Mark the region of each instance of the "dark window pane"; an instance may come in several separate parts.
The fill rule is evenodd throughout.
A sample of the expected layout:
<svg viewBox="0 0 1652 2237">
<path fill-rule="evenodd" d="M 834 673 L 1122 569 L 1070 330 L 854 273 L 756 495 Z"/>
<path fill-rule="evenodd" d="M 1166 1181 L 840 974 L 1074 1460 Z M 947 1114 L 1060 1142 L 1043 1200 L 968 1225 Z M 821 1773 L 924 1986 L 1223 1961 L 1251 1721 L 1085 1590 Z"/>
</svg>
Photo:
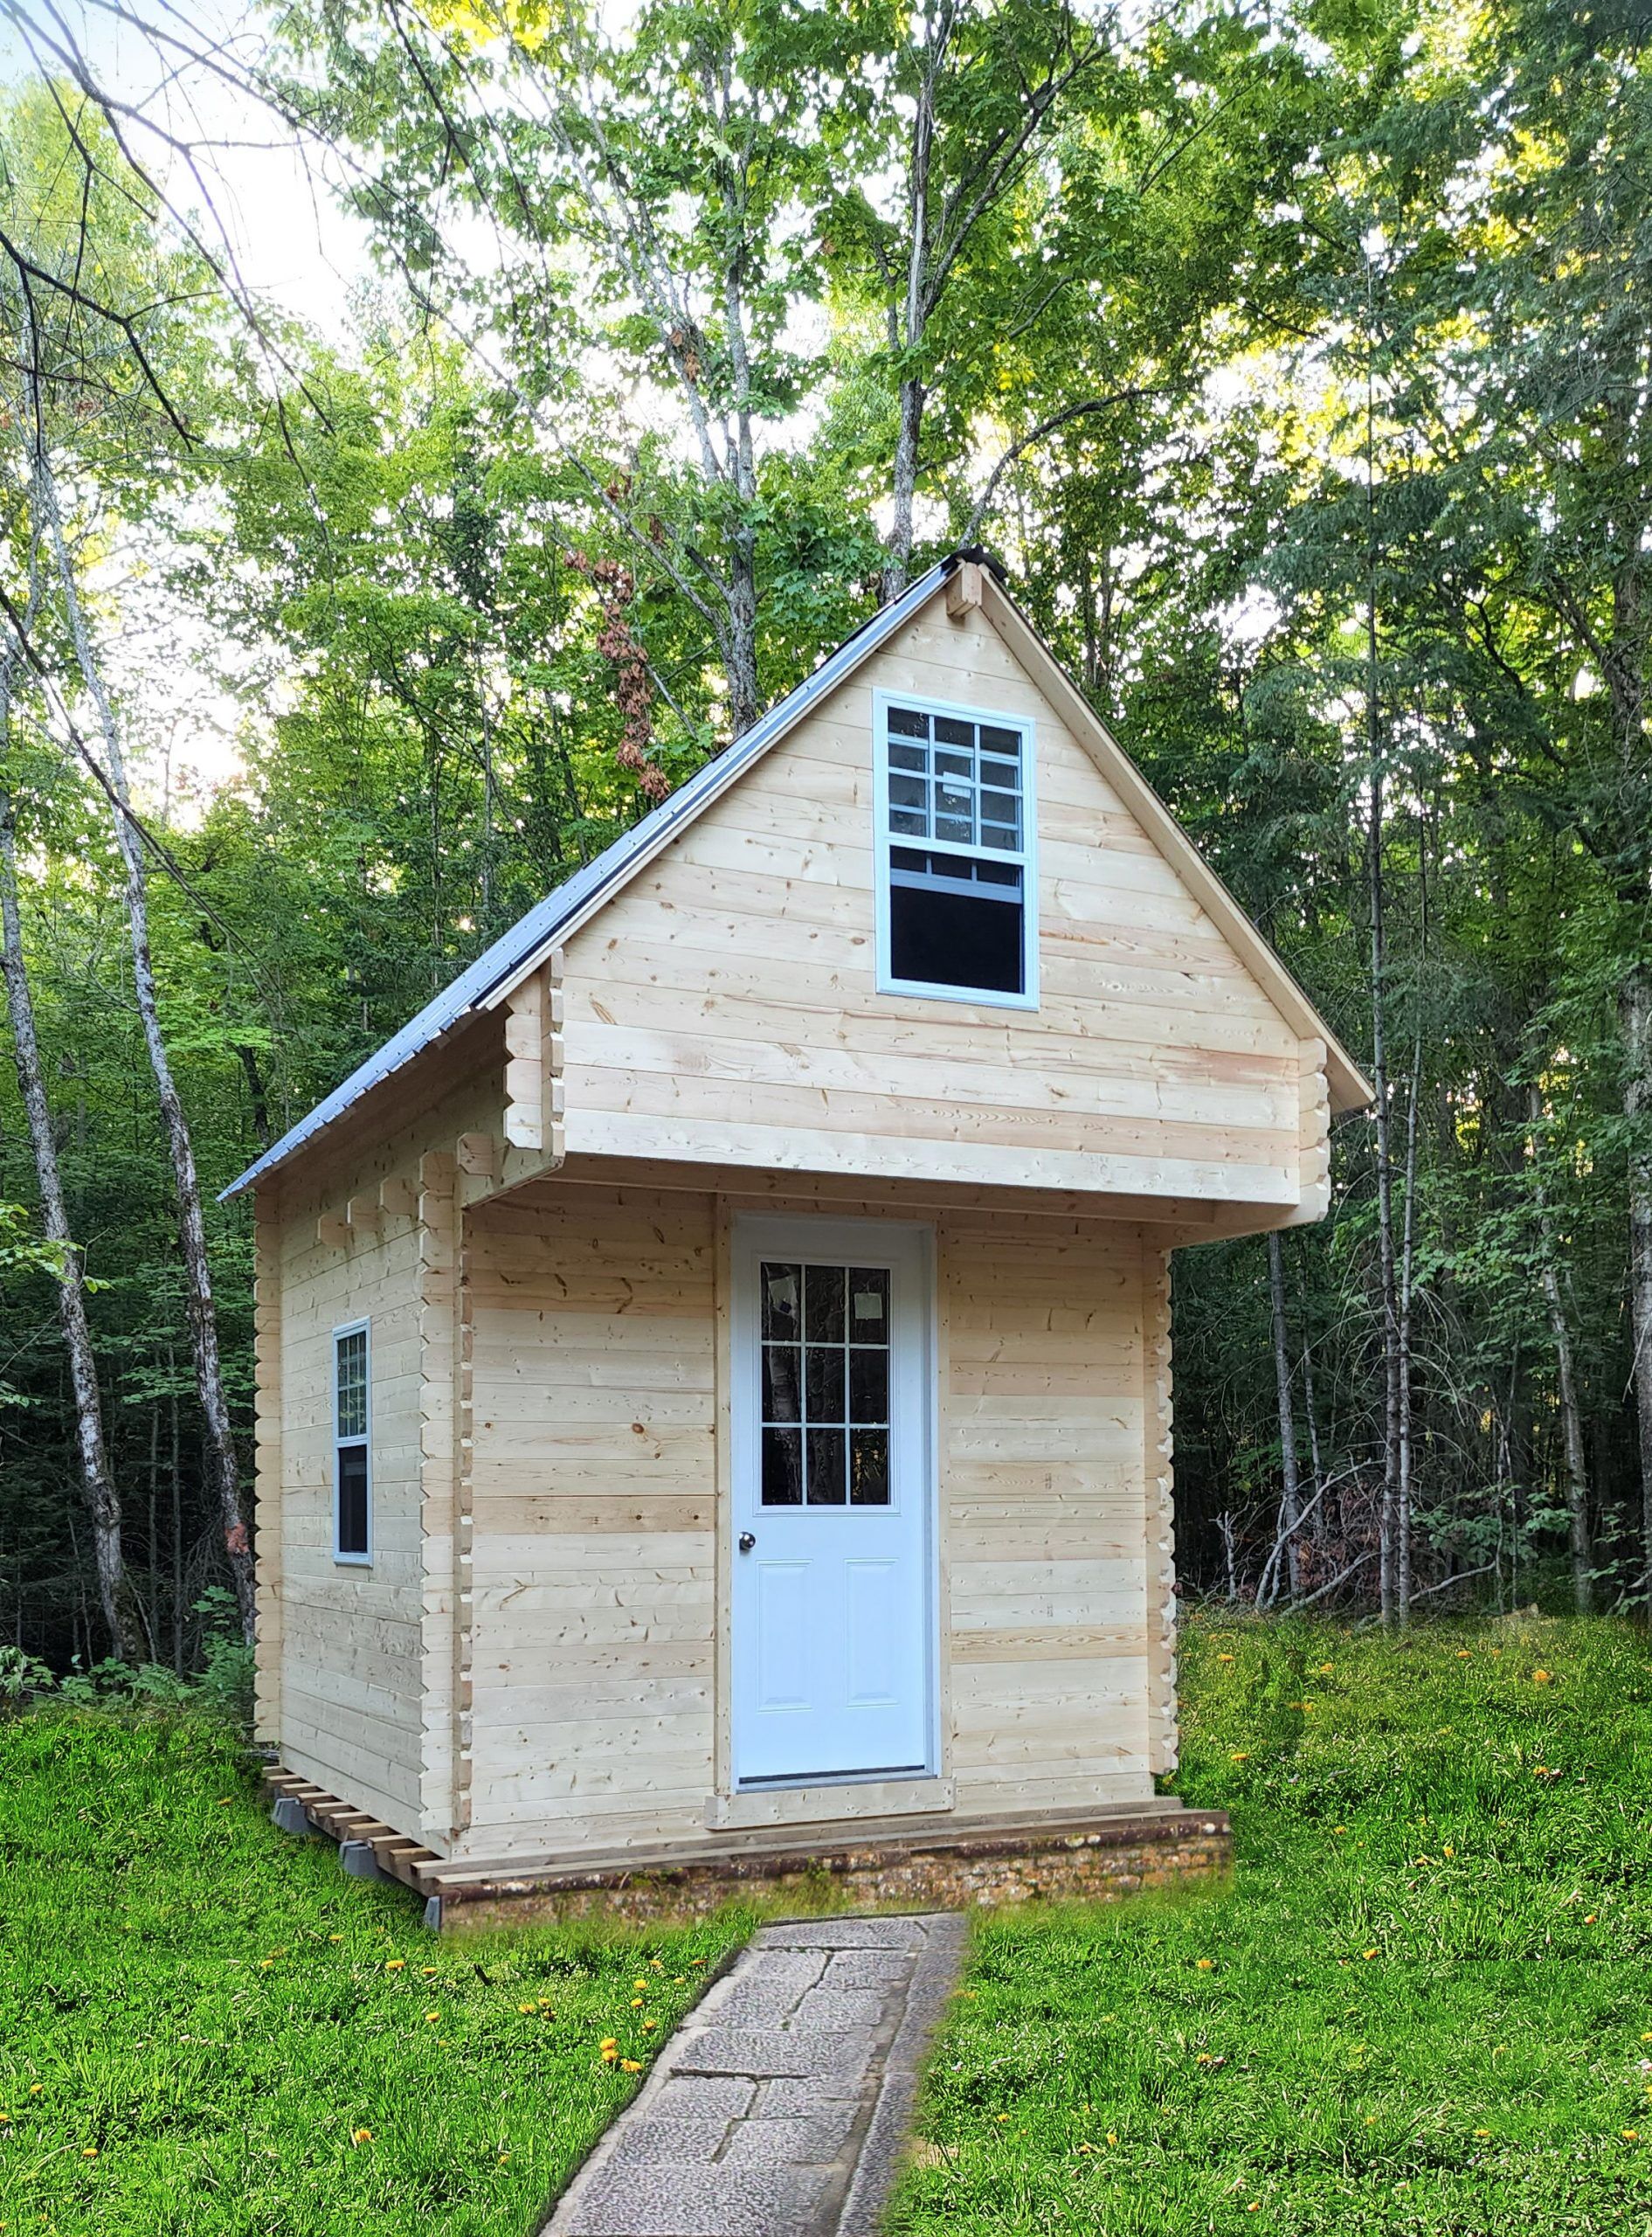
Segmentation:
<svg viewBox="0 0 1652 2237">
<path fill-rule="evenodd" d="M 845 1419 L 845 1352 L 839 1347 L 810 1346 L 805 1353 L 807 1416 L 809 1423 L 841 1423 Z"/>
<path fill-rule="evenodd" d="M 982 752 L 1000 755 L 1007 758 L 1019 759 L 1021 745 L 1020 735 L 1013 731 L 983 725 L 979 734 Z"/>
<path fill-rule="evenodd" d="M 980 843 L 985 847 L 1007 853 L 1020 853 L 1020 835 L 1017 828 L 983 823 L 980 835 Z"/>
<path fill-rule="evenodd" d="M 888 1457 L 888 1431 L 884 1429 L 857 1429 L 852 1432 L 849 1470 L 851 1503 L 857 1506 L 889 1505 Z"/>
<path fill-rule="evenodd" d="M 895 774 L 889 779 L 889 795 L 892 804 L 898 807 L 922 809 L 926 807 L 928 799 L 928 786 L 923 777 Z"/>
<path fill-rule="evenodd" d="M 1019 801 L 1013 794 L 990 790 L 981 793 L 980 811 L 984 820 L 1005 824 L 1014 829 L 1019 824 Z"/>
<path fill-rule="evenodd" d="M 915 710 L 893 707 L 888 712 L 888 726 L 891 735 L 925 738 L 929 737 L 929 719 L 927 716 Z"/>
<path fill-rule="evenodd" d="M 980 781 L 986 785 L 998 786 L 1013 792 L 1019 792 L 1019 772 L 1013 764 L 984 759 L 980 765 Z"/>
<path fill-rule="evenodd" d="M 1013 864 L 982 862 L 974 865 L 976 881 L 982 884 L 1013 888 L 1019 895 L 1022 883 L 1022 875 L 1020 867 Z"/>
<path fill-rule="evenodd" d="M 762 1503 L 767 1506 L 802 1505 L 801 1430 L 768 1427 L 762 1431 Z"/>
<path fill-rule="evenodd" d="M 923 745 L 892 742 L 889 748 L 888 758 L 891 770 L 916 772 L 921 773 L 927 771 L 929 761 L 928 747 Z"/>
<path fill-rule="evenodd" d="M 975 741 L 975 726 L 972 723 L 949 717 L 937 716 L 934 722 L 934 735 L 938 744 L 973 748 Z"/>
<path fill-rule="evenodd" d="M 888 1341 L 888 1276 L 887 1269 L 851 1269 L 849 1287 L 850 1301 L 849 1340 L 855 1344 Z"/>
<path fill-rule="evenodd" d="M 937 775 L 951 779 L 960 779 L 967 782 L 972 779 L 974 775 L 973 756 L 955 751 L 937 752 L 935 764 Z"/>
<path fill-rule="evenodd" d="M 886 1349 L 856 1348 L 850 1353 L 850 1418 L 854 1423 L 880 1424 L 888 1422 L 888 1354 Z"/>
<path fill-rule="evenodd" d="M 765 1340 L 796 1340 L 802 1334 L 799 1322 L 800 1270 L 798 1266 L 764 1262 L 762 1267 L 763 1312 L 763 1335 Z"/>
<path fill-rule="evenodd" d="M 762 1359 L 762 1415 L 764 1422 L 795 1423 L 801 1420 L 799 1403 L 799 1350 L 796 1346 L 764 1346 Z"/>
<path fill-rule="evenodd" d="M 363 1556 L 369 1552 L 368 1525 L 368 1453 L 365 1443 L 339 1446 L 337 1455 L 337 1552 Z"/>
<path fill-rule="evenodd" d="M 927 811 L 921 810 L 892 808 L 890 812 L 890 828 L 894 833 L 909 836 L 925 836 L 928 830 Z"/>
<path fill-rule="evenodd" d="M 920 984 L 1019 994 L 1023 991 L 1022 959 L 1023 909 L 1020 901 L 890 885 L 890 962 L 895 978 Z"/>
<path fill-rule="evenodd" d="M 844 1298 L 846 1270 L 840 1266 L 809 1266 L 805 1271 L 805 1334 L 810 1344 L 844 1342 Z"/>
<path fill-rule="evenodd" d="M 840 1428 L 808 1430 L 808 1504 L 845 1505 L 846 1501 L 846 1431 Z"/>
</svg>

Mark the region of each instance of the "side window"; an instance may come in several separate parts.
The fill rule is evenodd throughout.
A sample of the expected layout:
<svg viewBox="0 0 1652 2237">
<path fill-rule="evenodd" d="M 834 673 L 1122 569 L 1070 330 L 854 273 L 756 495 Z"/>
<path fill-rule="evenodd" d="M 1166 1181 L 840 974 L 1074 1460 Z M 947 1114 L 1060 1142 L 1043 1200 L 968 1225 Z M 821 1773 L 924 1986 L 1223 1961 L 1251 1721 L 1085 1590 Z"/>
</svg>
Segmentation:
<svg viewBox="0 0 1652 2237">
<path fill-rule="evenodd" d="M 371 1561 L 370 1509 L 370 1342 L 368 1324 L 359 1323 L 334 1332 L 334 1542 L 335 1561 L 366 1564 Z"/>
<path fill-rule="evenodd" d="M 880 988 L 1022 1007 L 1037 1006 L 1036 882 L 1033 848 L 1033 732 L 1032 724 L 922 703 L 879 698 L 877 758 Z"/>
</svg>

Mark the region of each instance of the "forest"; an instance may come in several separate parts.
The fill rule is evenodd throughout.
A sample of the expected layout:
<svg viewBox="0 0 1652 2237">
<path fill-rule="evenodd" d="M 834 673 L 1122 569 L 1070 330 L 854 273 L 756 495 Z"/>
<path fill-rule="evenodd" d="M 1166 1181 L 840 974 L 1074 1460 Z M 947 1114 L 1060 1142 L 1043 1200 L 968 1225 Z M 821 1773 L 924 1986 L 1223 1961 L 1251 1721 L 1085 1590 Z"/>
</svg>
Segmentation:
<svg viewBox="0 0 1652 2237">
<path fill-rule="evenodd" d="M 0 0 L 10 67 L 0 107 L 0 904 L 8 1048 L 0 1084 L 0 1650 L 62 1670 L 148 1663 L 186 1673 L 250 1615 L 252 1300 L 247 1215 L 217 1192 L 504 927 L 723 746 L 936 556 L 979 542 L 1114 731 L 1369 1071 L 1377 1100 L 1333 1134 L 1331 1218 L 1315 1229 L 1181 1253 L 1175 1286 L 1178 1552 L 1184 1594 L 1380 1616 L 1456 1606 L 1644 1610 L 1652 1581 L 1652 23 L 1638 0 L 1220 0 L 1111 7 L 1084 0 L 291 0 L 223 25 L 156 0 Z M 246 278 L 224 184 L 229 150 L 251 141 L 288 149 L 294 176 L 362 244 L 343 322 L 307 319 Z"/>
</svg>

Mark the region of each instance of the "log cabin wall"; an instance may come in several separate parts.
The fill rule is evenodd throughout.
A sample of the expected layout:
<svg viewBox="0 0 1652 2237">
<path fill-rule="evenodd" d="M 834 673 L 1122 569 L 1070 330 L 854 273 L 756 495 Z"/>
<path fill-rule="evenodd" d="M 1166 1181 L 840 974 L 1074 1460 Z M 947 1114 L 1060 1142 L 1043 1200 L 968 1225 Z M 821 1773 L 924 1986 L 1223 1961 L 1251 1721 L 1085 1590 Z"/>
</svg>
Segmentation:
<svg viewBox="0 0 1652 2237">
<path fill-rule="evenodd" d="M 708 1807 L 727 1783 L 721 1693 L 727 1655 L 718 1522 L 727 1368 L 723 1236 L 740 1198 L 681 1186 L 584 1185 L 560 1176 L 473 1209 L 468 1220 L 473 1387 L 471 1817 L 453 1853 L 477 1858 L 596 1853 L 708 1839 Z M 922 1217 L 936 1226 L 943 1773 L 962 1816 L 1144 1799 L 1174 1749 L 1161 1444 L 1162 1350 L 1144 1341 L 1144 1313 L 1165 1296 L 1163 1252 L 1130 1222 L 817 1199 L 801 1188 L 764 1210 Z"/>
<path fill-rule="evenodd" d="M 497 1032 L 486 1023 L 432 1063 L 419 1101 L 387 1137 L 363 1130 L 301 1168 L 301 1181 L 261 1190 L 259 1207 L 259 1433 L 257 1490 L 260 1594 L 257 1728 L 286 1767 L 412 1836 L 446 1846 L 454 1813 L 460 1605 L 456 1586 L 459 1352 L 458 1217 L 453 1146 L 468 1126 L 496 1120 L 501 1097 Z M 333 1331 L 358 1319 L 370 1324 L 371 1565 L 342 1565 L 333 1556 Z"/>
<path fill-rule="evenodd" d="M 1295 1207 L 1300 1197 L 1303 1050 L 1279 1010 L 978 606 L 950 619 L 937 600 L 922 612 L 567 941 L 565 958 L 567 1147 L 570 1154 L 695 1159 L 747 1167 Z M 876 991 L 873 727 L 877 691 L 1001 712 L 1034 722 L 1040 1006 L 1029 1010 Z"/>
</svg>

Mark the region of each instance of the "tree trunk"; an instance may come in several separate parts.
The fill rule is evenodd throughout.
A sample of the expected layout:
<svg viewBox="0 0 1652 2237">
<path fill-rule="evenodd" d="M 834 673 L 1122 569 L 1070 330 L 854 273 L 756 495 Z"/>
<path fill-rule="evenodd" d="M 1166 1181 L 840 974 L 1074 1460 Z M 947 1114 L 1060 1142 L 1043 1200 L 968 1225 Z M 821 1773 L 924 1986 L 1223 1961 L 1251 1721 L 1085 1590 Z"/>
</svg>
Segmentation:
<svg viewBox="0 0 1652 2237">
<path fill-rule="evenodd" d="M 173 1167 L 181 1253 L 186 1278 L 186 1305 L 199 1401 L 205 1426 L 209 1478 L 222 1517 L 225 1555 L 232 1576 L 245 1636 L 251 1643 L 255 1622 L 253 1563 L 222 1369 L 201 1195 L 188 1121 L 176 1088 L 160 1022 L 149 925 L 144 846 L 129 812 L 129 793 L 118 724 L 92 647 L 53 487 L 48 470 L 41 474 L 45 511 L 80 675 L 100 717 L 117 842 L 126 873 L 126 900 L 136 998 Z"/>
<path fill-rule="evenodd" d="M 1555 1256 L 1552 1226 L 1544 1190 L 1539 1181 L 1536 1196 L 1539 1250 L 1540 1282 L 1555 1352 L 1566 1471 L 1575 1606 L 1579 1615 L 1591 1612 L 1593 1603 L 1593 1558 L 1588 1520 L 1588 1482 L 1577 1391 L 1573 1349 Z M 1534 1082 L 1528 1087 L 1528 1110 L 1532 1129 L 1533 1153 L 1538 1152 L 1537 1134 L 1543 1117 L 1539 1089 Z"/>
<path fill-rule="evenodd" d="M 892 519 L 881 580 L 881 595 L 886 603 L 901 594 L 907 585 L 915 537 L 915 503 L 922 424 L 926 398 L 924 384 L 910 375 L 902 382 L 899 392 L 896 441 L 892 467 Z"/>
<path fill-rule="evenodd" d="M 1629 1167 L 1630 1294 L 1635 1397 L 1641 1473 L 1643 1589 L 1649 1611 L 1652 1615 L 1652 1142 L 1647 1136 L 1652 1130 L 1652 987 L 1644 966 L 1638 964 L 1629 973 L 1621 999 L 1627 1056 L 1626 1114 L 1632 1125 Z"/>
<path fill-rule="evenodd" d="M 1291 1601 L 1300 1598 L 1303 1584 L 1301 1549 L 1298 1536 L 1301 1520 L 1301 1502 L 1288 1340 L 1282 1245 L 1277 1229 L 1267 1235 L 1273 1340 L 1282 1461 L 1281 1534 L 1284 1534 Z"/>
<path fill-rule="evenodd" d="M 755 534 L 743 528 L 731 539 L 729 564 L 728 659 L 729 708 L 732 735 L 736 739 L 757 723 L 760 710 L 757 656 L 757 614 Z"/>
<path fill-rule="evenodd" d="M 1383 1333 L 1384 1381 L 1383 1485 L 1379 1527 L 1379 1589 L 1382 1621 L 1387 1628 L 1396 1623 L 1397 1610 L 1401 1387 L 1393 1205 L 1391 1145 L 1385 1028 L 1386 945 L 1382 859 L 1383 784 L 1380 763 L 1373 758 L 1369 843 L 1372 1037 L 1379 1287 Z M 1372 698 L 1371 722 L 1375 728 L 1375 611 L 1371 617 Z"/>
<path fill-rule="evenodd" d="M 107 1453 L 86 1299 L 83 1267 L 71 1235 L 43 1075 L 22 943 L 17 881 L 14 809 L 10 795 L 0 793 L 0 919 L 3 925 L 3 969 L 20 1095 L 25 1109 L 41 1204 L 44 1233 L 62 1251 L 58 1282 L 59 1316 L 69 1365 L 75 1410 L 78 1458 L 91 1526 L 100 1603 L 116 1656 L 134 1665 L 144 1659 L 143 1634 L 123 1555 L 121 1509 Z"/>
</svg>

